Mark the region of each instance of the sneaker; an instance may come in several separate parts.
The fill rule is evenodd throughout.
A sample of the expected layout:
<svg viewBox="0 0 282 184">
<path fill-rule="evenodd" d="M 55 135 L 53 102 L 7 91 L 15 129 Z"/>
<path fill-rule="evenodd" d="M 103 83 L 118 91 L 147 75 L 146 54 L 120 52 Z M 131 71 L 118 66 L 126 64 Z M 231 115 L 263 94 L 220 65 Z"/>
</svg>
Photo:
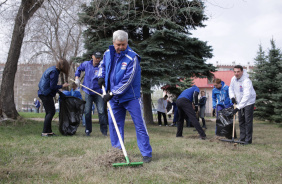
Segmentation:
<svg viewBox="0 0 282 184">
<path fill-rule="evenodd" d="M 143 158 L 143 162 L 146 163 L 147 163 L 151 162 L 152 158 L 153 157 L 144 156 Z"/>
<path fill-rule="evenodd" d="M 202 137 L 204 136 L 200 136 L 201 141 L 202 140 L 206 140 L 206 136 Z"/>
<path fill-rule="evenodd" d="M 175 125 L 173 123 L 169 125 L 170 127 Z"/>
<path fill-rule="evenodd" d="M 41 136 L 44 137 L 48 137 L 52 135 L 48 134 L 43 134 L 42 132 Z"/>
<path fill-rule="evenodd" d="M 164 125 L 167 126 L 169 125 Z"/>
<path fill-rule="evenodd" d="M 183 138 L 183 136 L 175 136 L 178 137 Z"/>
<path fill-rule="evenodd" d="M 161 126 L 163 125 L 158 125 Z"/>
<path fill-rule="evenodd" d="M 87 135 L 85 136 L 90 136 L 90 133 L 88 132 L 84 133 Z"/>
</svg>

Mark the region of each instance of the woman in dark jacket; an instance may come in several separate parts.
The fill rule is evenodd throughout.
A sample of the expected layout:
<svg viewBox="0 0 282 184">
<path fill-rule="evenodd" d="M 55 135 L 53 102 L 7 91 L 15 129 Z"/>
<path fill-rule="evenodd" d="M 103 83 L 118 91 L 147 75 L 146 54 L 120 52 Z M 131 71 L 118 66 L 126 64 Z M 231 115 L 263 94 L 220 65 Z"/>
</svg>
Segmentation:
<svg viewBox="0 0 282 184">
<path fill-rule="evenodd" d="M 62 85 L 57 85 L 60 72 L 62 72 L 67 75 L 68 75 L 69 69 L 69 64 L 65 59 L 61 59 L 56 65 L 49 68 L 44 72 L 41 78 L 38 86 L 39 88 L 38 92 L 38 96 L 42 101 L 46 113 L 44 123 L 43 131 L 41 135 L 42 136 L 46 137 L 55 135 L 52 131 L 51 124 L 53 117 L 55 113 L 55 107 L 53 99 L 58 91 L 63 87 L 68 87 L 69 85 L 70 84 L 66 83 Z"/>
</svg>

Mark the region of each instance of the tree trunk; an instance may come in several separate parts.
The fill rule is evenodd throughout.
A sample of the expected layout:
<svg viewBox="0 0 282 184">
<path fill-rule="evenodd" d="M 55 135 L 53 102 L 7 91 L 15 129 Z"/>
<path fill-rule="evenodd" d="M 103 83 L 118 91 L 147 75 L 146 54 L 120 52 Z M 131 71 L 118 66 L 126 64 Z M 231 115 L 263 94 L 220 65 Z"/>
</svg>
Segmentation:
<svg viewBox="0 0 282 184">
<path fill-rule="evenodd" d="M 0 116 L 9 118 L 16 119 L 19 115 L 16 109 L 14 101 L 14 85 L 15 77 L 17 70 L 17 65 L 25 33 L 25 28 L 28 21 L 39 7 L 40 7 L 45 0 L 23 0 L 19 8 L 15 21 L 12 37 L 11 43 L 6 64 L 4 69 L 1 87 L 0 102 Z"/>
<path fill-rule="evenodd" d="M 143 98 L 144 110 L 144 117 L 146 124 L 154 124 L 152 111 L 152 107 L 151 105 L 152 101 L 151 99 L 151 95 L 150 93 L 148 94 L 143 94 Z"/>
</svg>

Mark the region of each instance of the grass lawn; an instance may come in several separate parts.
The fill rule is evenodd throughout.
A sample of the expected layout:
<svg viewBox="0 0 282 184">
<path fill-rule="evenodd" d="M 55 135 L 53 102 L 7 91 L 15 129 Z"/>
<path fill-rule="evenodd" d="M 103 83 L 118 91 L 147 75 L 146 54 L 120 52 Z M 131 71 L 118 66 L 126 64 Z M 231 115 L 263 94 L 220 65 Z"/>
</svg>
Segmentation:
<svg viewBox="0 0 282 184">
<path fill-rule="evenodd" d="M 84 127 L 80 126 L 75 136 L 40 137 L 43 126 L 43 122 L 39 122 L 30 120 L 24 122 L 8 123 L 0 123 L 0 183 L 106 183 L 138 183 L 142 184 L 151 183 L 157 183 L 161 184 L 170 183 L 259 183 L 282 183 L 282 127 L 275 124 L 270 124 L 259 121 L 255 122 L 254 127 L 253 144 L 245 146 L 239 145 L 235 146 L 229 143 L 221 142 L 214 136 L 214 129 L 215 123 L 211 121 L 207 122 L 207 140 L 202 140 L 196 139 L 197 135 L 192 128 L 184 128 L 184 138 L 175 138 L 176 127 L 163 127 L 148 125 L 148 130 L 153 151 L 153 159 L 151 163 L 145 164 L 141 167 L 129 168 L 131 167 L 115 168 L 111 167 L 107 159 L 112 160 L 115 158 L 108 158 L 111 151 L 110 138 L 102 136 L 99 130 L 99 126 L 96 122 L 92 125 L 94 131 L 89 138 L 84 135 Z M 132 162 L 138 162 L 143 160 L 137 146 L 134 126 L 132 122 L 127 122 L 125 126 L 125 146 Z M 59 134 L 58 127 L 58 123 L 53 122 L 52 126 L 55 133 Z M 236 132 L 239 133 L 238 127 Z"/>
</svg>

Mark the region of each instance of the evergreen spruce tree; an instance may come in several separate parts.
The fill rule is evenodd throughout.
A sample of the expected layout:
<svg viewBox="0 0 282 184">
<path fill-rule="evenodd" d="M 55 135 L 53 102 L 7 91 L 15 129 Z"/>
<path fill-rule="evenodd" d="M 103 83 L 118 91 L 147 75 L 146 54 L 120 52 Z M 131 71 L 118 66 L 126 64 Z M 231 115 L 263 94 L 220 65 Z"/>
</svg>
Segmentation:
<svg viewBox="0 0 282 184">
<path fill-rule="evenodd" d="M 256 105 L 257 108 L 254 114 L 257 117 L 261 119 L 266 119 L 272 122 L 275 120 L 277 110 L 275 110 L 275 106 L 279 106 L 278 102 L 276 101 L 279 96 L 279 90 L 280 86 L 277 84 L 281 81 L 278 81 L 280 75 L 278 75 L 281 70 L 281 50 L 277 48 L 273 39 L 271 41 L 271 47 L 268 52 L 268 56 L 266 57 L 260 45 L 258 55 L 255 60 L 257 61 L 253 76 L 253 84 L 257 94 Z"/>
<path fill-rule="evenodd" d="M 274 113 L 273 118 L 274 122 L 278 123 L 282 123 L 282 74 L 281 72 L 277 75 L 277 79 L 276 79 L 278 87 L 278 91 L 275 95 L 274 93 Z M 280 60 L 280 66 L 282 69 L 282 64 Z"/>
<path fill-rule="evenodd" d="M 271 77 L 272 82 L 270 86 L 271 96 L 271 104 L 273 107 L 274 112 L 273 113 L 271 117 L 271 121 L 275 122 L 280 123 L 282 122 L 282 103 L 281 105 L 282 99 L 282 73 L 281 75 L 282 67 L 282 54 L 280 49 L 276 47 L 274 40 L 272 38 L 271 43 L 271 49 L 269 50 L 269 54 L 270 70 L 272 74 L 270 77 Z"/>
<path fill-rule="evenodd" d="M 97 0 L 92 2 L 89 6 L 84 5 L 84 11 L 80 14 L 81 22 L 87 26 L 87 28 L 84 33 L 87 52 L 82 58 L 78 58 L 79 61 L 87 60 L 92 52 L 98 50 L 102 52 L 106 50 L 112 43 L 112 36 L 113 32 L 119 29 L 127 31 L 129 35 L 129 46 L 141 56 L 142 80 L 142 87 L 144 108 L 145 120 L 148 123 L 152 123 L 151 99 L 150 90 L 152 86 L 158 85 L 158 86 L 167 84 L 173 86 L 179 85 L 180 78 L 203 77 L 212 77 L 212 72 L 216 69 L 210 64 L 205 64 L 206 59 L 212 57 L 212 48 L 205 42 L 190 37 L 189 29 L 195 29 L 198 27 L 204 27 L 202 22 L 208 18 L 204 15 L 204 5 L 202 1 L 198 0 L 137 0 L 111 0 L 105 1 L 101 0 Z"/>
<path fill-rule="evenodd" d="M 256 102 L 255 107 L 256 105 L 256 109 L 254 112 L 254 116 L 260 119 L 269 119 L 269 114 L 268 110 L 267 105 L 270 100 L 270 97 L 268 93 L 268 89 L 267 82 L 265 83 L 266 80 L 267 70 L 269 64 L 267 61 L 267 57 L 266 57 L 261 45 L 259 45 L 259 49 L 257 53 L 257 55 L 255 59 L 255 67 L 252 74 L 253 84 L 253 86 L 255 90 L 257 95 L 256 98 Z"/>
</svg>

